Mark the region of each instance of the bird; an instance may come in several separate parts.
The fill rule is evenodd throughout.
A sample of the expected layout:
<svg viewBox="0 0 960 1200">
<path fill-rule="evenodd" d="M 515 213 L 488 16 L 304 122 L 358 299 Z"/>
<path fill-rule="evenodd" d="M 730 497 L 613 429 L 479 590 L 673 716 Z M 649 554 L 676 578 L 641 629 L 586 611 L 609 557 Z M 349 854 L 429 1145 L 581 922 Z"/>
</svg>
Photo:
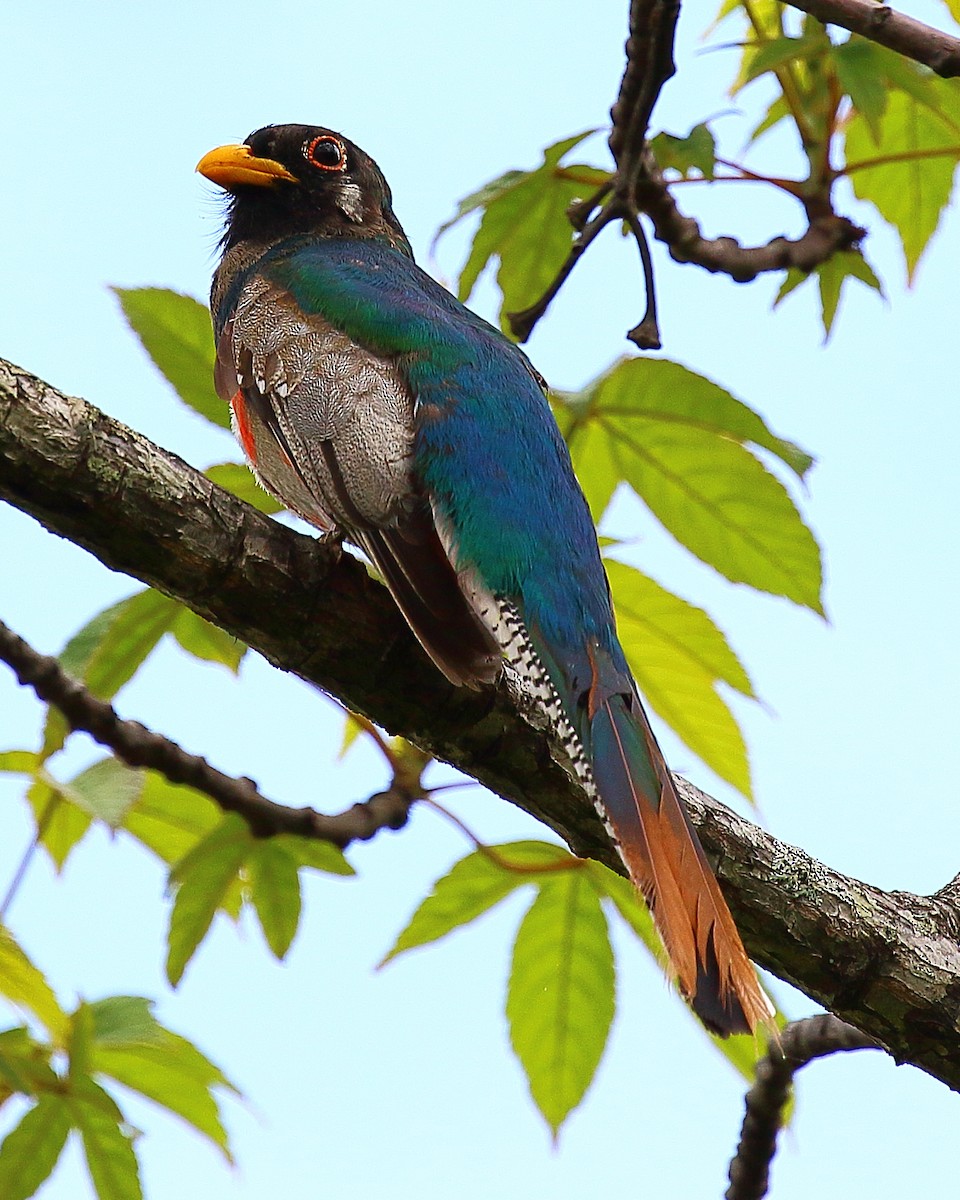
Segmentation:
<svg viewBox="0 0 960 1200">
<path fill-rule="evenodd" d="M 773 1014 L 649 723 L 620 643 L 594 525 L 547 398 L 545 383 L 521 349 L 419 267 L 394 209 L 390 187 L 376 162 L 348 138 L 326 127 L 282 123 L 259 128 L 241 144 L 219 146 L 202 157 L 196 170 L 227 193 L 226 220 L 210 298 L 216 344 L 214 387 L 231 409 L 234 429 L 260 484 L 325 535 L 346 537 L 371 559 L 423 650 L 452 684 L 479 689 L 505 675 L 540 713 L 568 766 L 602 817 L 629 876 L 651 910 L 680 991 L 707 1028 L 719 1034 L 756 1032 Z"/>
</svg>

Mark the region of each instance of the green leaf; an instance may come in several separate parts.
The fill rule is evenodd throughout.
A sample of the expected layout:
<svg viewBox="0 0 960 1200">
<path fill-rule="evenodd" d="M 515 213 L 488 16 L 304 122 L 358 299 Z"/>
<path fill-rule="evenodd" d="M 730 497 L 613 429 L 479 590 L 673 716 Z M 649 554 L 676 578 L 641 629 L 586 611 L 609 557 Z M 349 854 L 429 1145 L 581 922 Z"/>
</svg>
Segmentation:
<svg viewBox="0 0 960 1200">
<path fill-rule="evenodd" d="M 604 1049 L 615 1008 L 615 968 L 606 922 L 591 876 L 582 870 L 559 873 L 544 881 L 516 936 L 506 1007 L 512 1045 L 528 1077 L 532 1097 L 555 1135 L 569 1112 L 579 1104 L 594 1075 Z"/>
<path fill-rule="evenodd" d="M 756 44 L 755 52 L 744 58 L 744 67 L 733 90 L 734 94 L 747 84 L 765 73 L 774 72 L 794 62 L 799 62 L 809 57 L 823 54 L 823 38 L 816 36 L 796 38 L 788 36 L 775 37 Z"/>
<path fill-rule="evenodd" d="M 90 1067 L 90 1057 L 93 1044 L 94 1030 L 94 1018 L 89 1006 L 82 1001 L 72 1015 L 70 1034 L 67 1048 L 69 1059 L 69 1077 L 71 1084 L 77 1080 L 88 1076 Z"/>
<path fill-rule="evenodd" d="M 156 1044 L 162 1040 L 163 1028 L 152 1014 L 153 1002 L 146 998 L 134 996 L 111 996 L 87 1005 L 92 1021 L 92 1038 L 95 1044 L 94 1054 L 101 1048 L 145 1044 Z"/>
<path fill-rule="evenodd" d="M 127 813 L 140 797 L 143 789 L 145 776 L 143 771 L 131 768 L 114 757 L 109 757 L 100 760 L 76 776 L 68 785 L 70 799 L 93 817 L 101 820 L 114 830 L 121 826 Z"/>
<path fill-rule="evenodd" d="M 19 774 L 32 775 L 39 765 L 39 757 L 36 752 L 24 750 L 11 750 L 0 753 L 0 772 L 6 772 Z"/>
<path fill-rule="evenodd" d="M 651 139 L 650 145 L 660 167 L 678 171 L 683 178 L 690 178 L 692 173 L 696 172 L 705 179 L 714 179 L 716 146 L 713 134 L 705 123 L 697 124 L 684 138 L 664 132 L 658 134 Z"/>
<path fill-rule="evenodd" d="M 235 674 L 248 648 L 244 643 L 200 616 L 185 606 L 180 607 L 171 624 L 171 631 L 182 649 L 199 659 L 224 665 Z"/>
<path fill-rule="evenodd" d="M 89 1171 L 99 1200 L 141 1200 L 142 1194 L 137 1163 L 130 1136 L 125 1131 L 123 1114 L 109 1095 L 90 1078 L 77 1080 L 65 1100 L 73 1121 L 81 1135 Z"/>
<path fill-rule="evenodd" d="M 677 597 L 635 569 L 615 561 L 605 561 L 614 600 L 619 638 L 638 686 L 656 712 L 709 767 L 748 797 L 753 796 L 745 741 L 729 707 L 715 689 L 720 681 L 749 697 L 755 696 L 749 677 L 721 631 L 704 611 Z"/>
<path fill-rule="evenodd" d="M 33 964 L 6 928 L 0 925 L 0 993 L 13 1005 L 30 1013 L 42 1024 L 56 1044 L 64 1046 L 69 1030 L 69 1018 L 63 1010 L 41 971 Z"/>
<path fill-rule="evenodd" d="M 520 886 L 537 883 L 541 877 L 538 871 L 555 869 L 558 863 L 574 861 L 565 849 L 551 844 L 535 841 L 526 841 L 477 850 L 456 863 L 448 874 L 437 880 L 430 895 L 422 902 L 379 965 L 382 966 L 405 951 L 436 941 L 458 928 L 471 922 L 491 909 Z"/>
<path fill-rule="evenodd" d="M 245 822 L 238 816 L 230 814 L 216 828 L 175 865 L 170 874 L 170 881 L 177 889 L 172 911 L 168 936 L 167 976 L 173 987 L 179 982 L 188 963 L 208 930 L 216 911 L 224 905 L 228 892 L 251 851 L 254 840 Z"/>
<path fill-rule="evenodd" d="M 93 1062 L 94 1070 L 141 1094 L 179 1117 L 215 1145 L 229 1162 L 233 1160 L 217 1102 L 211 1091 L 212 1087 L 225 1087 L 235 1091 L 229 1081 L 191 1043 L 158 1026 L 157 1041 L 122 1046 L 99 1045 L 95 1048 Z"/>
<path fill-rule="evenodd" d="M 283 846 L 277 845 L 273 839 L 259 839 L 247 859 L 250 883 L 250 896 L 269 947 L 278 960 L 284 958 L 297 931 L 301 909 L 301 894 L 297 862 Z"/>
<path fill-rule="evenodd" d="M 628 879 L 595 860 L 588 860 L 586 868 L 591 877 L 593 886 L 599 895 L 612 901 L 620 915 L 641 942 L 664 970 L 668 969 L 665 951 L 649 910 L 632 883 Z"/>
<path fill-rule="evenodd" d="M 501 291 L 504 310 L 519 310 L 535 301 L 552 280 L 567 254 L 573 241 L 574 231 L 566 217 L 566 209 L 573 200 L 584 197 L 609 178 L 609 174 L 587 166 L 560 168 L 561 159 L 593 131 L 588 131 L 554 144 L 545 151 L 543 164 L 534 171 L 522 174 L 507 186 L 498 188 L 492 199 L 488 200 L 468 258 L 459 278 L 458 295 L 462 301 L 469 297 L 483 268 L 494 256 L 500 260 L 496 278 Z"/>
<path fill-rule="evenodd" d="M 187 786 L 174 784 L 155 771 L 147 771 L 140 797 L 124 817 L 123 828 L 167 863 L 174 863 L 181 859 L 221 822 L 222 812 L 208 796 Z"/>
<path fill-rule="evenodd" d="M 211 320 L 208 309 L 192 297 L 161 288 L 124 289 L 114 287 L 113 291 L 117 295 L 127 321 L 154 363 L 186 405 L 215 425 L 225 428 L 230 426 L 229 408 L 216 395 L 213 385 L 215 353 Z"/>
<path fill-rule="evenodd" d="M 761 119 L 751 132 L 747 140 L 748 144 L 756 141 L 766 132 L 773 128 L 783 120 L 792 117 L 790 108 L 781 92 L 772 102 Z"/>
<path fill-rule="evenodd" d="M 342 738 L 337 757 L 343 759 L 351 747 L 364 731 L 364 727 L 352 712 L 346 711 Z"/>
<path fill-rule="evenodd" d="M 92 822 L 91 815 L 73 801 L 68 785 L 63 785 L 48 775 L 37 777 L 28 790 L 26 798 L 35 815 L 39 840 L 51 859 L 57 872 L 61 871 L 72 849 L 86 833 Z"/>
<path fill-rule="evenodd" d="M 472 212 L 486 207 L 526 178 L 529 173 L 521 170 L 511 169 L 486 184 L 460 201 L 455 214 L 438 228 L 431 243 L 430 254 L 434 252 L 439 239 L 452 227 Z"/>
<path fill-rule="evenodd" d="M 830 335 L 839 304 L 842 289 L 849 279 L 857 279 L 883 296 L 883 290 L 879 280 L 860 252 L 848 251 L 835 253 L 816 268 L 821 295 L 822 317 L 826 340 Z"/>
<path fill-rule="evenodd" d="M 270 838 L 271 842 L 282 848 L 297 864 L 339 876 L 354 876 L 356 872 L 340 848 L 327 841 L 290 834 L 280 834 Z"/>
<path fill-rule="evenodd" d="M 856 110 L 863 118 L 869 128 L 875 143 L 879 145 L 882 119 L 887 107 L 889 88 L 882 75 L 878 74 L 876 56 L 871 42 L 852 34 L 848 41 L 834 48 L 833 59 L 840 84 Z"/>
<path fill-rule="evenodd" d="M 6 1137 L 0 1147 L 0 1195 L 6 1200 L 26 1200 L 34 1194 L 53 1171 L 71 1128 L 70 1112 L 62 1096 L 47 1093 L 24 1116 L 20 1122 Z"/>
<path fill-rule="evenodd" d="M 179 606 L 171 599 L 152 589 L 145 589 L 99 613 L 71 638 L 59 656 L 62 669 L 79 680 L 99 699 L 110 700 L 134 674 L 167 630 Z M 50 709 L 45 732 L 43 755 L 45 759 L 62 747 L 67 731 L 66 723 L 56 710 Z"/>
<path fill-rule="evenodd" d="M 752 445 L 770 451 L 802 479 L 813 460 L 794 444 L 775 436 L 757 414 L 714 383 L 674 362 L 635 358 L 622 362 L 580 394 L 558 398 L 556 414 L 595 519 L 604 511 L 619 480 L 627 481 L 677 541 L 727 578 L 787 598 L 821 613 L 821 564 L 818 546 L 785 488 L 746 447 Z"/>
<path fill-rule="evenodd" d="M 269 493 L 260 486 L 250 469 L 244 464 L 232 462 L 210 466 L 204 473 L 213 482 L 265 514 L 270 515 L 283 511 L 283 506 Z"/>
<path fill-rule="evenodd" d="M 960 159 L 960 80 L 929 81 L 937 107 L 932 107 L 912 95 L 897 91 L 890 94 L 882 123 L 882 140 L 878 149 L 870 123 L 864 115 L 856 114 L 846 127 L 845 155 L 856 197 L 874 204 L 884 219 L 896 228 L 901 240 L 909 278 L 912 282 L 918 262 L 939 224 L 941 216 L 951 197 L 956 164 Z M 901 156 L 901 161 L 889 161 L 890 156 Z"/>
</svg>

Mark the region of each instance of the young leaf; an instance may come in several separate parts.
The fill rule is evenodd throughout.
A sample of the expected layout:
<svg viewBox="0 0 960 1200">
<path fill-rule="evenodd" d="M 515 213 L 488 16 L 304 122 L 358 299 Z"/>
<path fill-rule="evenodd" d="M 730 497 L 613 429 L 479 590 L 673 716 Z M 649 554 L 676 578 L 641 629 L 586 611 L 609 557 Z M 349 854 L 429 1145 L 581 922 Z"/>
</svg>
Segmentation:
<svg viewBox="0 0 960 1200">
<path fill-rule="evenodd" d="M 704 122 L 696 126 L 683 138 L 662 131 L 650 140 L 650 146 L 661 169 L 674 169 L 684 178 L 690 178 L 693 172 L 706 179 L 712 179 L 714 175 L 716 146 L 713 134 Z"/>
<path fill-rule="evenodd" d="M 97 1050 L 104 1047 L 149 1044 L 157 1044 L 162 1040 L 163 1028 L 152 1014 L 153 1002 L 147 998 L 132 996 L 113 996 L 87 1004 L 92 1021 L 91 1036 Z"/>
<path fill-rule="evenodd" d="M 67 1138 L 71 1125 L 70 1113 L 63 1097 L 55 1094 L 44 1094 L 24 1116 L 20 1122 L 6 1137 L 0 1147 L 0 1195 L 6 1200 L 26 1200 L 34 1194 L 53 1171 Z"/>
<path fill-rule="evenodd" d="M 528 1077 L 532 1097 L 555 1135 L 571 1110 L 579 1104 L 594 1075 L 604 1049 L 615 1008 L 615 969 L 606 920 L 590 875 L 582 870 L 559 873 L 542 881 L 540 890 L 517 932 L 506 1007 L 512 1045 Z"/>
<path fill-rule="evenodd" d="M 575 468 L 596 518 L 605 508 L 619 479 L 627 481 L 676 540 L 727 578 L 787 598 L 821 613 L 821 564 L 818 546 L 785 488 L 746 447 L 751 444 L 773 453 L 802 479 L 813 460 L 793 444 L 775 436 L 756 413 L 711 381 L 673 362 L 635 359 L 624 361 L 579 395 L 561 397 L 557 406 L 557 418 L 571 451 Z"/>
<path fill-rule="evenodd" d="M 81 807 L 93 817 L 101 820 L 113 829 L 119 828 L 123 823 L 125 816 L 141 795 L 144 784 L 144 772 L 130 767 L 112 756 L 100 760 L 73 778 L 68 785 L 70 799 Z"/>
<path fill-rule="evenodd" d="M 876 57 L 872 42 L 852 34 L 848 40 L 834 49 L 832 56 L 838 79 L 844 91 L 849 97 L 854 108 L 865 120 L 876 145 L 880 143 L 882 119 L 886 110 L 889 93 L 889 87 L 881 74 L 878 75 Z"/>
<path fill-rule="evenodd" d="M 280 834 L 269 839 L 272 843 L 284 849 L 289 856 L 299 865 L 339 876 L 353 876 L 357 873 L 339 848 L 330 842 L 289 834 Z"/>
<path fill-rule="evenodd" d="M 721 631 L 704 611 L 687 603 L 635 569 L 608 559 L 605 564 L 612 588 L 620 640 L 639 688 L 653 708 L 707 765 L 748 797 L 752 795 L 746 745 L 732 712 L 715 688 L 720 681 L 749 697 L 755 696 L 748 676 Z"/>
<path fill-rule="evenodd" d="M 39 765 L 39 757 L 36 752 L 23 750 L 11 750 L 0 753 L 0 772 L 6 772 L 18 774 L 32 775 Z"/>
<path fill-rule="evenodd" d="M 297 931 L 301 909 L 301 894 L 297 861 L 283 846 L 277 845 L 274 839 L 261 839 L 256 841 L 247 859 L 251 898 L 267 943 L 277 959 L 284 958 Z"/>
<path fill-rule="evenodd" d="M 131 678 L 167 630 L 178 608 L 177 603 L 153 589 L 144 589 L 99 613 L 71 638 L 58 657 L 63 670 L 81 681 L 98 698 L 108 700 Z M 42 755 L 45 760 L 62 747 L 67 733 L 66 722 L 56 709 L 48 710 Z"/>
<path fill-rule="evenodd" d="M 230 428 L 229 408 L 217 396 L 213 386 L 213 372 L 215 357 L 213 334 L 209 310 L 194 298 L 161 288 L 124 289 L 112 288 L 119 300 L 126 320 L 155 364 L 185 404 L 217 426 Z"/>
<path fill-rule="evenodd" d="M 172 909 L 168 937 L 167 976 L 173 987 L 181 980 L 184 970 L 207 931 L 217 910 L 223 907 L 230 888 L 251 851 L 254 840 L 246 824 L 240 817 L 230 814 L 216 828 L 175 865 L 170 874 L 170 881 L 177 889 Z"/>
<path fill-rule="evenodd" d="M 182 649 L 199 659 L 224 665 L 235 674 L 248 648 L 244 643 L 206 620 L 185 606 L 180 606 L 171 624 L 171 631 Z"/>
<path fill-rule="evenodd" d="M 960 158 L 960 80 L 928 81 L 935 98 L 935 108 L 900 90 L 890 94 L 882 123 L 882 140 L 878 151 L 869 119 L 864 115 L 855 115 L 846 127 L 845 156 L 857 198 L 873 203 L 884 219 L 894 226 L 900 237 L 911 282 L 919 261 L 938 225 L 943 211 L 951 198 L 955 169 Z M 900 157 L 900 161 L 890 161 L 892 155 Z"/>
<path fill-rule="evenodd" d="M 469 923 L 494 907 L 518 887 L 539 881 L 538 869 L 549 869 L 566 860 L 574 861 L 564 848 L 547 843 L 528 841 L 492 847 L 476 851 L 457 862 L 448 874 L 437 880 L 430 895 L 422 902 L 379 965 L 382 966 L 405 951 L 436 941 L 458 928 Z"/>
<path fill-rule="evenodd" d="M 208 467 L 204 474 L 216 484 L 265 514 L 271 515 L 284 510 L 283 506 L 269 493 L 264 490 L 257 482 L 249 468 L 243 463 L 229 462 Z"/>
<path fill-rule="evenodd" d="M 89 1077 L 75 1081 L 65 1100 L 73 1122 L 81 1134 L 88 1167 L 99 1200 L 141 1200 L 142 1195 L 137 1162 L 130 1137 L 125 1131 L 123 1114 L 109 1095 Z"/>
<path fill-rule="evenodd" d="M 157 772 L 147 770 L 140 796 L 125 816 L 122 827 L 165 862 L 171 864 L 180 860 L 220 823 L 222 812 L 208 796 L 184 785 L 173 784 Z"/>
<path fill-rule="evenodd" d="M 93 1053 L 93 1068 L 95 1073 L 105 1075 L 148 1098 L 182 1119 L 213 1144 L 229 1162 L 233 1161 L 218 1105 L 211 1087 L 232 1087 L 222 1074 L 189 1043 L 159 1026 L 159 1036 L 156 1042 L 118 1046 L 98 1044 Z"/>
<path fill-rule="evenodd" d="M 0 925 L 0 993 L 13 1005 L 30 1013 L 44 1026 L 54 1043 L 62 1046 L 65 1042 L 69 1032 L 69 1018 L 61 1007 L 43 974 L 30 960 L 6 928 Z"/>
<path fill-rule="evenodd" d="M 92 822 L 92 816 L 72 800 L 68 785 L 63 785 L 48 775 L 43 775 L 37 777 L 28 789 L 26 798 L 34 812 L 40 842 L 49 855 L 58 874 L 62 868 L 72 849 L 86 833 Z"/>
<path fill-rule="evenodd" d="M 565 215 L 569 203 L 594 190 L 609 178 L 608 173 L 586 166 L 560 168 L 561 159 L 593 131 L 588 131 L 553 144 L 545 151 L 543 164 L 533 172 L 524 173 L 492 191 L 486 201 L 484 214 L 459 280 L 458 295 L 462 301 L 469 297 L 481 272 L 491 258 L 498 257 L 497 282 L 503 295 L 503 309 L 508 310 L 520 309 L 536 300 L 552 280 L 570 248 L 575 233 Z"/>
</svg>

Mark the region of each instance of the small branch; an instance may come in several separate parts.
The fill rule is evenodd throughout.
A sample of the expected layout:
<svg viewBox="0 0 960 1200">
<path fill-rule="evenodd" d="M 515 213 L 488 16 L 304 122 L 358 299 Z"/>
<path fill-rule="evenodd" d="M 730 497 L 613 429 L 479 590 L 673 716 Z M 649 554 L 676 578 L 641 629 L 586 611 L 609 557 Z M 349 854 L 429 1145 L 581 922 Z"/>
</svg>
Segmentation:
<svg viewBox="0 0 960 1200">
<path fill-rule="evenodd" d="M 860 1049 L 881 1049 L 878 1043 L 851 1025 L 830 1014 L 822 1014 L 791 1023 L 781 1032 L 779 1045 L 771 1044 L 769 1051 L 757 1064 L 755 1082 L 746 1095 L 746 1110 L 737 1151 L 729 1167 L 730 1186 L 725 1194 L 725 1200 L 760 1200 L 768 1191 L 769 1168 L 776 1150 L 776 1142 L 796 1072 L 815 1059 L 839 1052 Z"/>
<path fill-rule="evenodd" d="M 628 223 L 637 243 L 642 265 L 645 286 L 646 304 L 645 313 L 639 324 L 632 329 L 627 336 L 642 350 L 661 349 L 661 343 L 658 325 L 654 272 L 650 251 L 645 232 L 638 217 L 632 215 Z"/>
<path fill-rule="evenodd" d="M 409 809 L 416 797 L 397 785 L 338 815 L 326 816 L 308 808 L 294 809 L 279 805 L 263 796 L 251 779 L 230 777 L 171 741 L 135 721 L 121 719 L 111 705 L 93 696 L 82 684 L 65 673 L 56 658 L 40 655 L 0 620 L 0 659 L 10 666 L 21 684 L 32 688 L 39 698 L 61 711 L 72 730 L 86 732 L 131 767 L 155 769 L 173 783 L 187 785 L 206 793 L 223 811 L 239 813 L 258 837 L 285 832 L 332 842 L 342 849 L 355 840 L 369 840 L 382 828 L 400 829 L 406 822 Z"/>
<path fill-rule="evenodd" d="M 928 67 L 944 79 L 960 76 L 960 39 L 923 23 L 874 0 L 790 0 L 789 6 L 810 14 L 825 24 L 833 24 L 864 37 Z"/>
</svg>

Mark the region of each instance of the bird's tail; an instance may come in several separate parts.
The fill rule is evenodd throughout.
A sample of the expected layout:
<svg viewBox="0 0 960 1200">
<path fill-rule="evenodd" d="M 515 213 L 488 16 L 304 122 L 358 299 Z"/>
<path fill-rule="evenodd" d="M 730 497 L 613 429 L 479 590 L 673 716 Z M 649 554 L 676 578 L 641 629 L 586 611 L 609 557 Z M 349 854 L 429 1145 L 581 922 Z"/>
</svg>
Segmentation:
<svg viewBox="0 0 960 1200">
<path fill-rule="evenodd" d="M 592 769 L 600 800 L 632 880 L 648 902 L 684 996 L 707 1027 L 720 1034 L 752 1031 L 773 1017 L 773 1009 L 760 987 L 731 915 L 637 696 L 612 695 L 600 700 L 590 715 Z"/>
</svg>

